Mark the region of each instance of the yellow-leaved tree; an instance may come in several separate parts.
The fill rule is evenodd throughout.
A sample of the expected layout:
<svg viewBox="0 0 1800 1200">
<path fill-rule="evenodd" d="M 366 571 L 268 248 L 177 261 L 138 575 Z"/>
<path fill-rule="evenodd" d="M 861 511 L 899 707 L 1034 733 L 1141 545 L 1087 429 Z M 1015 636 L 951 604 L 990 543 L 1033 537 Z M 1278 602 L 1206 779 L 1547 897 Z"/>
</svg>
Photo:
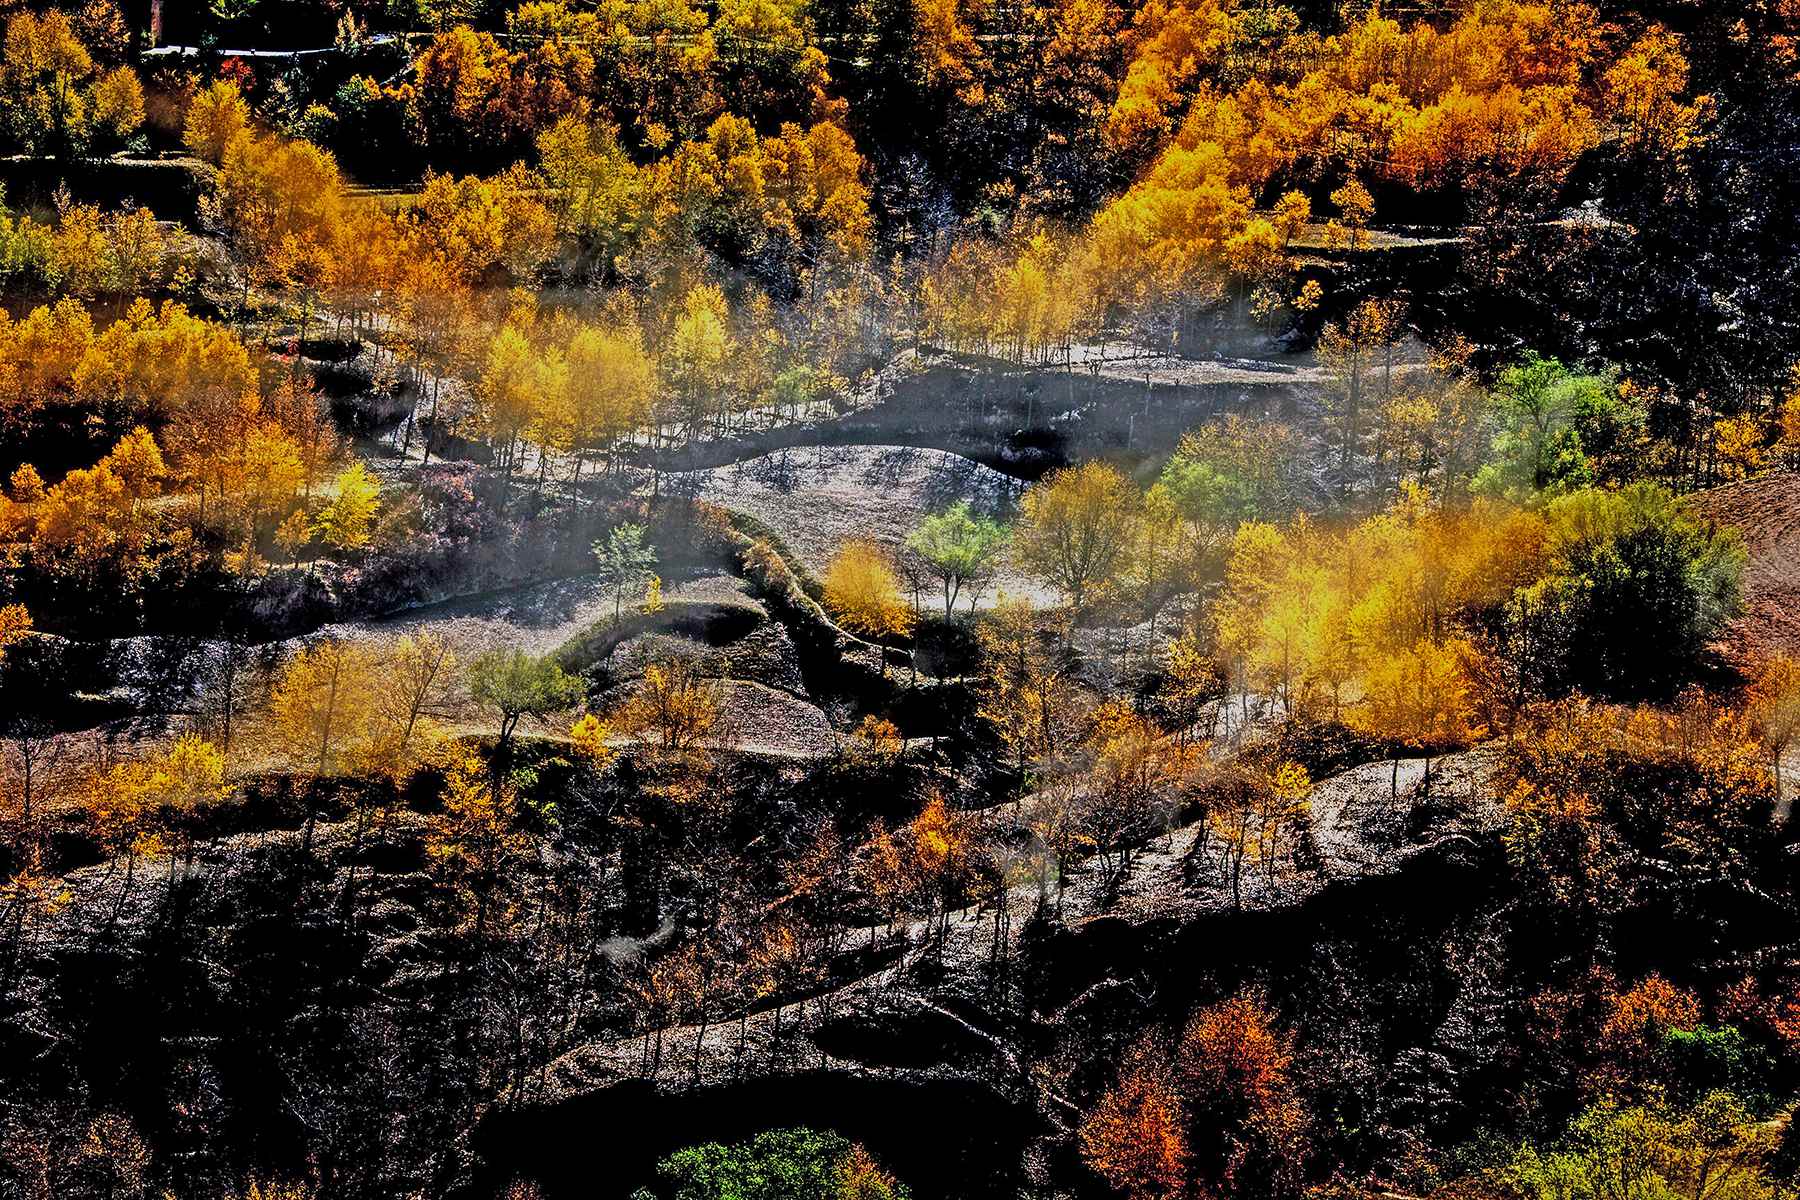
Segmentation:
<svg viewBox="0 0 1800 1200">
<path fill-rule="evenodd" d="M 183 132 L 184 143 L 195 156 L 216 166 L 223 161 L 226 150 L 237 136 L 250 127 L 250 110 L 235 80 L 218 79 L 196 92 L 189 104 Z"/>
<path fill-rule="evenodd" d="M 338 475 L 333 484 L 335 497 L 319 514 L 315 522 L 315 531 L 330 545 L 340 550 L 361 549 L 368 544 L 379 503 L 380 483 L 361 462 L 355 462 Z"/>
<path fill-rule="evenodd" d="M 825 605 L 844 628 L 872 639 L 907 635 L 915 624 L 914 613 L 903 598 L 891 555 L 874 541 L 859 539 L 844 543 L 829 565 L 824 582 Z"/>
<path fill-rule="evenodd" d="M 1138 490 L 1111 464 L 1095 461 L 1055 472 L 1026 493 L 1013 543 L 1020 562 L 1031 572 L 1057 588 L 1077 614 L 1085 610 L 1088 605 L 1109 592 L 1128 561 L 1142 502 Z"/>
<path fill-rule="evenodd" d="M 1391 651 L 1374 658 L 1364 675 L 1365 698 L 1345 714 L 1349 725 L 1366 733 L 1425 754 L 1425 786 L 1429 788 L 1431 755 L 1444 748 L 1467 745 L 1482 735 L 1469 664 L 1480 654 L 1468 640 L 1455 636 L 1438 642 L 1424 637 L 1407 648 Z M 1396 755 L 1391 784 L 1397 798 L 1398 760 Z"/>
<path fill-rule="evenodd" d="M 32 628 L 32 619 L 26 607 L 17 603 L 0 606 L 0 661 L 4 661 L 7 649 L 28 635 Z"/>
<path fill-rule="evenodd" d="M 736 346 L 728 325 L 729 308 L 721 290 L 712 286 L 695 286 L 684 295 L 667 341 L 664 362 L 675 402 L 674 417 L 688 440 L 694 440 L 703 430 L 710 415 L 722 416 L 728 404 L 724 386 L 727 365 Z"/>
<path fill-rule="evenodd" d="M 90 774 L 78 790 L 83 811 L 98 844 L 110 855 L 126 857 L 126 889 L 137 859 L 192 847 L 192 813 L 225 797 L 229 791 L 224 754 L 217 745 L 198 736 L 184 735 L 164 749 Z"/>
<path fill-rule="evenodd" d="M 648 421 L 655 389 L 655 365 L 636 326 L 622 323 L 616 328 L 581 327 L 570 339 L 565 353 L 569 391 L 575 398 L 574 449 L 612 452 L 619 442 Z"/>
<path fill-rule="evenodd" d="M 449 883 L 473 905 L 476 935 L 485 933 L 509 863 L 523 853 L 530 841 L 517 827 L 518 807 L 516 792 L 509 780 L 499 779 L 479 757 L 471 754 L 456 757 L 446 770 L 441 812 L 433 819 L 426 843 L 427 858 Z"/>
<path fill-rule="evenodd" d="M 269 700 L 270 731 L 278 754 L 293 766 L 321 776 L 341 770 L 372 741 L 375 730 L 376 698 L 383 669 L 378 655 L 363 643 L 326 638 L 298 651 L 284 666 Z"/>
<path fill-rule="evenodd" d="M 104 140 L 117 144 L 136 131 L 144 120 L 144 99 L 140 81 L 130 68 L 122 66 L 103 71 L 67 14 L 57 8 L 45 12 L 17 11 L 8 19 L 0 62 L 0 96 L 7 104 L 9 133 L 28 153 L 62 158 L 83 154 Z"/>
<path fill-rule="evenodd" d="M 1748 715 L 1759 739 L 1769 754 L 1778 791 L 1782 789 L 1782 758 L 1800 734 L 1800 663 L 1785 655 L 1774 655 L 1756 667 L 1748 694 Z M 1786 801 L 1784 796 L 1779 802 L 1785 815 Z M 4 624 L 4 611 L 0 609 L 0 625 Z"/>
<path fill-rule="evenodd" d="M 429 758 L 444 736 L 438 721 L 447 707 L 456 677 L 457 658 L 448 638 L 426 630 L 402 634 L 380 652 L 372 740 L 359 751 L 358 765 L 397 779 L 409 774 L 414 767 Z"/>
<path fill-rule="evenodd" d="M 617 755 L 617 750 L 609 743 L 613 733 L 613 724 L 593 713 L 587 713 L 573 724 L 569 732 L 570 740 L 580 758 L 587 763 L 596 771 L 602 771 Z"/>
</svg>

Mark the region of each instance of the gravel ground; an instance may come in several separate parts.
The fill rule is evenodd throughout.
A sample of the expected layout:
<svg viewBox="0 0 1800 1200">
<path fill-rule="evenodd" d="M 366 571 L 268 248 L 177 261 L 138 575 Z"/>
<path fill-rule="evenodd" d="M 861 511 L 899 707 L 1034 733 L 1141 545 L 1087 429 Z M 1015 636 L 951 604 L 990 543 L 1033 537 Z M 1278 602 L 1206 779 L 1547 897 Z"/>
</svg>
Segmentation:
<svg viewBox="0 0 1800 1200">
<path fill-rule="evenodd" d="M 744 579 L 726 575 L 707 575 L 690 580 L 666 592 L 667 598 L 752 608 L 761 618 L 746 634 L 720 645 L 711 645 L 687 635 L 657 632 L 626 639 L 605 660 L 614 679 L 627 680 L 640 673 L 646 664 L 674 655 L 697 656 L 702 673 L 721 679 L 724 724 L 716 741 L 720 745 L 791 758 L 811 758 L 834 752 L 839 740 L 823 710 L 807 701 L 797 652 L 785 627 L 771 619 Z"/>
<path fill-rule="evenodd" d="M 833 753 L 840 741 L 822 709 L 790 695 L 758 683 L 735 679 L 722 681 L 722 712 L 728 715 L 719 742 L 736 749 L 795 758 L 813 758 Z"/>
<path fill-rule="evenodd" d="M 750 583 L 741 577 L 720 572 L 694 577 L 665 589 L 665 598 L 748 606 L 767 616 L 767 609 L 756 597 Z"/>
<path fill-rule="evenodd" d="M 1275 354 L 1248 357 L 1217 354 L 1210 358 L 1161 354 L 1125 343 L 1078 343 L 1070 349 L 1074 369 L 1099 377 L 1186 387 L 1212 385 L 1268 385 L 1319 386 L 1330 382 L 1331 376 L 1312 353 Z M 1416 370 L 1427 364 L 1427 348 L 1410 338 L 1399 347 L 1395 368 L 1404 371 Z"/>
<path fill-rule="evenodd" d="M 446 636 L 464 657 L 492 648 L 515 648 L 539 655 L 554 651 L 577 634 L 614 613 L 614 601 L 596 576 L 586 574 L 464 597 L 414 609 L 376 621 L 339 623 L 323 627 L 318 635 L 345 637 L 390 636 L 423 629 Z M 714 574 L 695 578 L 666 588 L 665 599 L 699 600 L 753 608 L 766 619 L 767 611 L 751 594 L 747 582 L 733 576 Z"/>
<path fill-rule="evenodd" d="M 806 694 L 797 654 L 786 628 L 772 621 L 755 627 L 748 635 L 721 646 L 711 646 L 685 636 L 655 632 L 624 640 L 604 662 L 612 679 L 626 679 L 640 675 L 648 664 L 674 656 L 699 658 L 699 669 L 708 676 L 746 680 L 798 695 Z"/>
</svg>

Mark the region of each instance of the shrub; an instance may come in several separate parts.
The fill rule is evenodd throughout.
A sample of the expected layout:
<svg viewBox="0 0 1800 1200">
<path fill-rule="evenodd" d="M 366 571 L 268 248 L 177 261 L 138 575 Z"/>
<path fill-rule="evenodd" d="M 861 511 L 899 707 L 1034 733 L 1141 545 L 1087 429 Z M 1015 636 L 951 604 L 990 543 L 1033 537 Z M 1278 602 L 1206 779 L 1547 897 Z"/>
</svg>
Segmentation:
<svg viewBox="0 0 1800 1200">
<path fill-rule="evenodd" d="M 1539 631 L 1528 639 L 1533 672 L 1553 695 L 1576 691 L 1615 698 L 1666 697 L 1691 678 L 1706 645 L 1738 608 L 1745 554 L 1735 533 L 1709 526 L 1683 509 L 1664 488 L 1640 483 L 1618 491 L 1584 490 L 1555 500 L 1547 508 L 1547 570 L 1537 582 L 1519 591 L 1511 606 L 1511 621 L 1535 623 Z"/>
<path fill-rule="evenodd" d="M 731 1144 L 707 1143 L 680 1150 L 657 1165 L 664 1186 L 659 1193 L 641 1189 L 632 1200 L 656 1200 L 659 1195 L 671 1200 L 907 1200 L 907 1189 L 878 1167 L 863 1148 L 832 1132 L 820 1132 L 802 1127 L 767 1131 L 747 1141 Z"/>
</svg>

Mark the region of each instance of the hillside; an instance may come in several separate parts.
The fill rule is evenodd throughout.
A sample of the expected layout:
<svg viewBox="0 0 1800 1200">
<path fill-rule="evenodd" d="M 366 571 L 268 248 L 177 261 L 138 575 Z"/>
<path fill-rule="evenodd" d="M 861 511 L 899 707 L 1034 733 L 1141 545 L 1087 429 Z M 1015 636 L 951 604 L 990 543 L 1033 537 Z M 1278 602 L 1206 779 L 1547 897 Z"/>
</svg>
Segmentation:
<svg viewBox="0 0 1800 1200">
<path fill-rule="evenodd" d="M 1731 654 L 1743 660 L 1800 652 L 1800 478 L 1786 472 L 1730 483 L 1697 495 L 1691 503 L 1708 519 L 1740 532 L 1748 558 L 1743 580 L 1744 610 L 1729 626 L 1727 645 Z"/>
<path fill-rule="evenodd" d="M 0 51 L 0 1200 L 1798 1200 L 1800 1169 L 1800 322 L 1800 6 L 1503 0 L 1344 7 L 1263 0 L 210 0 L 7 0 Z"/>
</svg>

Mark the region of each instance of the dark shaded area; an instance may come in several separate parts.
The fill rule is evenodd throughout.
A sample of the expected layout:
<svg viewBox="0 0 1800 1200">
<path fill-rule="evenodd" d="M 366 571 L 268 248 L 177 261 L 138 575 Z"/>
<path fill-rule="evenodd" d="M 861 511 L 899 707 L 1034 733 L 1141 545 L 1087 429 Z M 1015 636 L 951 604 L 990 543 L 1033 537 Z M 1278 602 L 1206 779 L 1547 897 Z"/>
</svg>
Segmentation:
<svg viewBox="0 0 1800 1200">
<path fill-rule="evenodd" d="M 534 1178 L 548 1200 L 622 1200 L 638 1187 L 653 1183 L 655 1162 L 672 1151 L 700 1141 L 736 1141 L 768 1128 L 775 1113 L 781 1123 L 831 1130 L 863 1144 L 921 1200 L 999 1200 L 1017 1193 L 1021 1149 L 1041 1130 L 1036 1118 L 988 1089 L 965 1083 L 904 1078 L 849 1077 L 831 1073 L 805 1073 L 676 1095 L 661 1094 L 645 1083 L 622 1084 L 572 1105 L 498 1113 L 481 1128 L 475 1143 L 489 1170 L 466 1194 L 485 1196 L 516 1174 Z"/>
<path fill-rule="evenodd" d="M 109 209 L 134 206 L 149 208 L 160 220 L 194 223 L 198 216 L 198 203 L 205 184 L 187 162 L 146 159 L 103 158 L 57 161 L 20 157 L 0 157 L 0 184 L 4 184 L 6 205 L 13 210 L 54 211 L 60 188 L 76 203 L 90 203 Z"/>
</svg>

